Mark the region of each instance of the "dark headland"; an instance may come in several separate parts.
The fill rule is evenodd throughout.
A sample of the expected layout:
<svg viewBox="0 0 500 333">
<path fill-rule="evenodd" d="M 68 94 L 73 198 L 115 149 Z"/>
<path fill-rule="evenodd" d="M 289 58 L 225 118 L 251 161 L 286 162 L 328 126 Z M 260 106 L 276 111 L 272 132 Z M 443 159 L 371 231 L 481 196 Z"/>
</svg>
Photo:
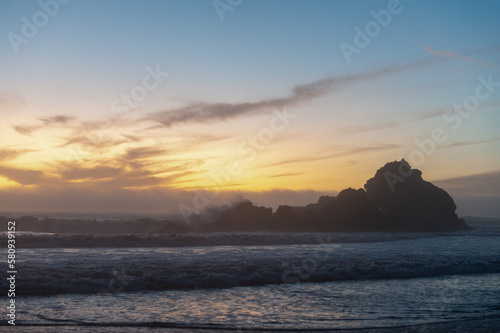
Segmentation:
<svg viewBox="0 0 500 333">
<path fill-rule="evenodd" d="M 272 208 L 254 206 L 250 201 L 243 202 L 221 214 L 217 220 L 202 227 L 201 232 L 233 232 L 237 231 L 254 232 L 258 231 L 285 232 L 351 232 L 396 231 L 427 232 L 466 230 L 471 229 L 463 219 L 459 219 L 455 212 L 457 208 L 451 196 L 444 190 L 422 179 L 422 171 L 413 168 L 404 160 L 388 163 L 377 171 L 374 177 L 368 180 L 362 189 L 344 189 L 336 197 L 330 196 L 320 197 L 317 203 L 313 203 L 303 207 L 294 207 L 281 204 L 274 214 Z"/>
</svg>

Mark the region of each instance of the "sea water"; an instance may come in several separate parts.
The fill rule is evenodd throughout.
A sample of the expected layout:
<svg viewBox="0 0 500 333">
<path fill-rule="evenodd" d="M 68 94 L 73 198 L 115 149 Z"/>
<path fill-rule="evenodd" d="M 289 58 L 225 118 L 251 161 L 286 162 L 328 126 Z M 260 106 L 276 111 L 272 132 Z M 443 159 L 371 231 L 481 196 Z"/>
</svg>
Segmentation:
<svg viewBox="0 0 500 333">
<path fill-rule="evenodd" d="M 389 331 L 500 331 L 500 226 L 495 223 L 476 223 L 474 231 L 439 233 L 276 234 L 153 235 L 110 235 L 18 234 L 18 242 L 26 247 L 17 250 L 16 311 L 16 329 L 20 332 L 140 332 L 173 331 L 178 332 L 251 331 L 324 331 L 343 329 L 380 332 Z M 5 314 L 0 330 L 10 332 Z M 1 291 L 7 296 L 8 284 L 5 280 L 0 283 Z"/>
</svg>

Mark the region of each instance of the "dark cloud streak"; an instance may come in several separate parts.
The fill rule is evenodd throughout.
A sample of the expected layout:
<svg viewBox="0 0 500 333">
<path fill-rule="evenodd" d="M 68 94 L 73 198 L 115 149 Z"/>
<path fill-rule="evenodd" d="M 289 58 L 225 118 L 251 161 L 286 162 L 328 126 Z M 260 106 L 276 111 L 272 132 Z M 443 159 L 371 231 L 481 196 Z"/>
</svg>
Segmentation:
<svg viewBox="0 0 500 333">
<path fill-rule="evenodd" d="M 171 110 L 152 113 L 147 116 L 143 120 L 156 122 L 161 127 L 171 127 L 174 125 L 186 123 L 209 123 L 219 121 L 224 121 L 244 116 L 259 115 L 268 112 L 269 110 L 295 106 L 308 102 L 312 100 L 346 88 L 353 84 L 366 81 L 380 78 L 387 75 L 394 74 L 435 62 L 436 60 L 426 59 L 409 64 L 403 65 L 395 65 L 378 70 L 363 73 L 339 76 L 322 79 L 306 84 L 295 86 L 287 97 L 261 100 L 256 102 L 240 103 L 199 103 Z"/>
<path fill-rule="evenodd" d="M 372 131 L 390 128 L 395 127 L 399 125 L 399 123 L 391 122 L 385 122 L 383 123 L 378 123 L 367 125 L 359 125 L 347 126 L 340 129 L 342 132 L 350 134 L 357 133 Z"/>
<path fill-rule="evenodd" d="M 4 161 L 14 159 L 20 156 L 30 152 L 32 152 L 35 150 L 27 149 L 0 149 L 0 161 Z"/>
<path fill-rule="evenodd" d="M 45 176 L 43 172 L 38 170 L 28 170 L 13 168 L 2 166 L 0 166 L 0 175 L 11 180 L 16 182 L 22 185 L 37 185 L 46 182 Z"/>
<path fill-rule="evenodd" d="M 54 115 L 56 116 L 44 117 L 38 119 L 44 123 L 41 125 L 34 125 L 30 126 L 22 125 L 17 125 L 13 127 L 16 132 L 23 135 L 31 135 L 35 131 L 39 130 L 43 128 L 55 125 L 65 125 L 76 118 L 72 116 L 62 115 Z"/>
<path fill-rule="evenodd" d="M 490 142 L 500 141 L 500 137 L 494 137 L 494 138 L 483 140 L 474 140 L 457 142 L 446 145 L 439 147 L 439 149 L 455 148 L 460 147 L 474 145 L 486 143 L 492 143 Z"/>
</svg>

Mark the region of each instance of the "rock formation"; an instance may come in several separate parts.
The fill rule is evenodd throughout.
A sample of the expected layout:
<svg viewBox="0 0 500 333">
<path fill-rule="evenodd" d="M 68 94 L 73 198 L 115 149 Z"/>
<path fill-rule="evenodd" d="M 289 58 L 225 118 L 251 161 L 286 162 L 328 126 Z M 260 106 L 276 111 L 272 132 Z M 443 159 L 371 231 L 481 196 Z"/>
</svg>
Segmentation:
<svg viewBox="0 0 500 333">
<path fill-rule="evenodd" d="M 391 229 L 407 231 L 437 231 L 466 229 L 467 226 L 464 221 L 458 218 L 455 212 L 456 208 L 454 201 L 446 191 L 422 179 L 422 172 L 417 169 L 411 169 L 410 165 L 404 160 L 388 163 L 376 172 L 375 176 L 366 182 L 365 187 L 367 195 L 373 204 L 384 214 Z"/>
<path fill-rule="evenodd" d="M 433 231 L 466 230 L 471 228 L 462 220 L 458 218 L 455 212 L 456 206 L 450 195 L 445 191 L 422 179 L 420 171 L 410 167 L 404 159 L 389 163 L 377 171 L 374 177 L 368 180 L 363 189 L 356 190 L 351 188 L 341 191 L 337 197 L 324 196 L 319 199 L 317 203 L 301 207 L 280 206 L 273 215 L 271 208 L 253 206 L 252 202 L 244 202 L 226 211 L 214 222 L 204 226 L 201 232 L 232 231 L 269 231 L 292 232 L 357 232 L 380 231 Z"/>
</svg>

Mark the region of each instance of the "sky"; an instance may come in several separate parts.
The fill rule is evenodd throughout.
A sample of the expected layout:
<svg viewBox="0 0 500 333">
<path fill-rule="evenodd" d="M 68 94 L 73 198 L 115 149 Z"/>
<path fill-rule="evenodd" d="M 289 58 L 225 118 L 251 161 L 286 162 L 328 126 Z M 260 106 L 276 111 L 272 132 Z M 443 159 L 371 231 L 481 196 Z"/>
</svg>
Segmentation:
<svg viewBox="0 0 500 333">
<path fill-rule="evenodd" d="M 255 204 L 276 207 L 280 204 L 301 205 L 316 201 L 320 195 L 333 195 L 347 187 L 360 188 L 387 162 L 404 159 L 423 172 L 423 178 L 448 191 L 456 201 L 459 215 L 500 217 L 500 40 L 499 1 L 464 1 L 386 0 L 382 1 L 278 0 L 180 0 L 176 1 L 102 0 L 0 0 L 0 211 L 26 211 L 165 213 L 196 212 L 208 207 L 250 198 Z"/>
</svg>

